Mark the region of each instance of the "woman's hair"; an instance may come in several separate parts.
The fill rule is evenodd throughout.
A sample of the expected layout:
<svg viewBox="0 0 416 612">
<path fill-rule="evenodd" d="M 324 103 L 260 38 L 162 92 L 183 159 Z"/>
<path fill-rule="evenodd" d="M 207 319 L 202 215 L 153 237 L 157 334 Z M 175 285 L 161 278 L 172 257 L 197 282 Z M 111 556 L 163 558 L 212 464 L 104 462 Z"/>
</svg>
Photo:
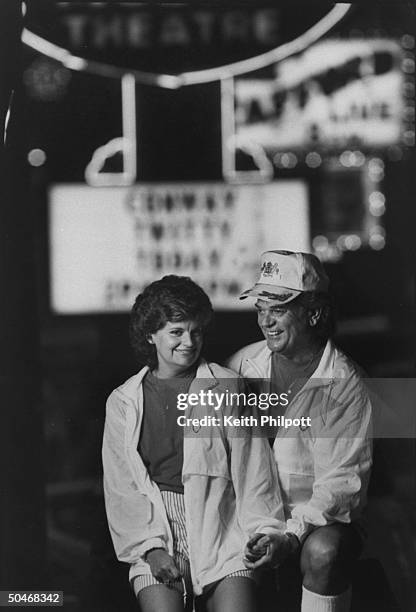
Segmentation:
<svg viewBox="0 0 416 612">
<path fill-rule="evenodd" d="M 325 342 L 335 333 L 335 325 L 334 304 L 332 295 L 327 293 L 311 291 L 309 292 L 305 292 L 298 296 L 293 302 L 303 307 L 308 311 L 317 309 L 321 309 L 321 313 L 317 324 L 311 329 L 316 338 Z"/>
<path fill-rule="evenodd" d="M 131 345 L 139 362 L 153 368 L 157 366 L 157 355 L 155 346 L 148 342 L 149 335 L 154 333 L 165 326 L 168 321 L 173 322 L 189 320 L 197 321 L 201 326 L 205 330 L 212 321 L 213 309 L 209 298 L 202 288 L 188 277 L 169 275 L 152 283 L 146 287 L 142 293 L 137 296 L 131 312 L 129 333 Z"/>
</svg>

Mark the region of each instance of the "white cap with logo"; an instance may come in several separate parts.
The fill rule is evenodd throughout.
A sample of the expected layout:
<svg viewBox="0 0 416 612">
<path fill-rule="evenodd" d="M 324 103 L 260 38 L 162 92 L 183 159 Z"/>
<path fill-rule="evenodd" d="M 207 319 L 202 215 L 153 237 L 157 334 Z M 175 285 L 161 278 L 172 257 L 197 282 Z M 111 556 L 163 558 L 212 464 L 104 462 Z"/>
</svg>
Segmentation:
<svg viewBox="0 0 416 612">
<path fill-rule="evenodd" d="M 282 250 L 265 251 L 261 257 L 260 278 L 254 286 L 241 294 L 240 299 L 244 299 L 251 296 L 267 300 L 275 300 L 283 304 L 288 303 L 302 293 L 311 291 L 320 292 L 328 292 L 329 280 L 319 259 L 314 255 L 307 253 Z"/>
</svg>

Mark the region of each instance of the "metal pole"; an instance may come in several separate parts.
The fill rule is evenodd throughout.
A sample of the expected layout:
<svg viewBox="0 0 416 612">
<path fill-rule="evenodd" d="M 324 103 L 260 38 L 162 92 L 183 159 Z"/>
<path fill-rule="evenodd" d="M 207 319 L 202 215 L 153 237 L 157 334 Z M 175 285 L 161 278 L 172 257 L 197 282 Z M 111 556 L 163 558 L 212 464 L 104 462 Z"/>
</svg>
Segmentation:
<svg viewBox="0 0 416 612">
<path fill-rule="evenodd" d="M 12 91 L 15 90 L 6 145 L 0 144 L 0 329 L 0 515 L 0 590 L 46 588 L 44 582 L 45 551 L 44 484 L 42 461 L 42 428 L 40 412 L 39 352 L 34 257 L 32 234 L 33 228 L 30 216 L 24 158 L 24 121 L 15 117 L 19 94 L 20 72 L 20 36 L 22 15 L 20 3 L 15 0 L 0 0 L 0 127 L 3 134 Z"/>
</svg>

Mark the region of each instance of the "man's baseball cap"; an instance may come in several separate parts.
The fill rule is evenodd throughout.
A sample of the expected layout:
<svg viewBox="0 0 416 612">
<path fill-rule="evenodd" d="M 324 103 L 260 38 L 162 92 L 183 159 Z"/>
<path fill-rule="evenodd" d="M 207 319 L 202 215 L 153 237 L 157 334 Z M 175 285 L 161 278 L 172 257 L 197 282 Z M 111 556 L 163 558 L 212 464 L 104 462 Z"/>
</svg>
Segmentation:
<svg viewBox="0 0 416 612">
<path fill-rule="evenodd" d="M 260 278 L 254 286 L 241 294 L 240 299 L 244 299 L 251 296 L 267 300 L 275 300 L 283 304 L 288 303 L 302 293 L 311 291 L 328 292 L 329 280 L 319 259 L 314 255 L 307 253 L 282 250 L 265 251 L 261 257 Z"/>
</svg>

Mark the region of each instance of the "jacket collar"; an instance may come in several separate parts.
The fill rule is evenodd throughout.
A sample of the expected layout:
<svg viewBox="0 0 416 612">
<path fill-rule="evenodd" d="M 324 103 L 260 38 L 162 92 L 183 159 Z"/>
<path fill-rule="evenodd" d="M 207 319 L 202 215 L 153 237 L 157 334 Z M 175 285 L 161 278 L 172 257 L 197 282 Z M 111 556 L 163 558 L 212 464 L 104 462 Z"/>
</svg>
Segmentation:
<svg viewBox="0 0 416 612">
<path fill-rule="evenodd" d="M 308 388 L 330 384 L 331 380 L 334 376 L 335 367 L 334 367 L 337 350 L 332 340 L 328 340 L 325 346 L 323 354 L 319 363 L 316 369 L 313 373 L 308 381 L 303 388 Z M 264 343 L 264 347 L 253 357 L 246 360 L 252 363 L 261 372 L 267 372 L 269 377 L 271 374 L 271 359 L 272 351 L 268 348 L 266 340 Z"/>
<path fill-rule="evenodd" d="M 195 378 L 191 384 L 190 391 L 194 389 L 194 386 L 204 390 L 209 389 L 216 387 L 219 383 L 210 366 L 205 359 L 201 358 L 196 374 Z"/>
<path fill-rule="evenodd" d="M 218 385 L 218 381 L 211 369 L 208 363 L 205 359 L 201 358 L 197 370 L 195 378 L 191 384 L 191 388 L 197 386 L 198 390 L 203 389 L 209 389 Z M 138 396 L 138 392 L 144 377 L 149 370 L 149 366 L 144 366 L 137 374 L 132 376 L 118 388 L 119 392 L 130 400 L 136 401 Z"/>
</svg>

